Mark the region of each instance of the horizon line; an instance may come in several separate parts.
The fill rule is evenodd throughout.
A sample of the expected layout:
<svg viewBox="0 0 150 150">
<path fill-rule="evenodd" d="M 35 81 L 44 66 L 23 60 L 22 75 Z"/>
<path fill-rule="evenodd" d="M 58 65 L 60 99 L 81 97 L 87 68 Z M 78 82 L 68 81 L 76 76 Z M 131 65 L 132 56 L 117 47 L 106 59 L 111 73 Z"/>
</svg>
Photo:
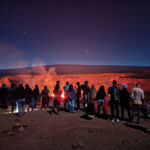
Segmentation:
<svg viewBox="0 0 150 150">
<path fill-rule="evenodd" d="M 64 65 L 69 66 L 73 65 L 71 66 L 103 66 L 108 67 L 106 66 L 111 67 L 120 67 L 118 66 L 123 67 L 150 67 L 150 65 L 109 65 L 111 64 L 107 65 L 96 65 L 82 64 L 47 64 L 43 65 L 36 65 L 32 66 L 20 67 L 14 68 L 16 67 L 12 68 L 2 68 L 4 69 L 0 68 L 0 70 L 5 70 L 20 69 L 27 69 L 35 67 L 39 67 L 52 66 L 63 66 Z"/>
</svg>

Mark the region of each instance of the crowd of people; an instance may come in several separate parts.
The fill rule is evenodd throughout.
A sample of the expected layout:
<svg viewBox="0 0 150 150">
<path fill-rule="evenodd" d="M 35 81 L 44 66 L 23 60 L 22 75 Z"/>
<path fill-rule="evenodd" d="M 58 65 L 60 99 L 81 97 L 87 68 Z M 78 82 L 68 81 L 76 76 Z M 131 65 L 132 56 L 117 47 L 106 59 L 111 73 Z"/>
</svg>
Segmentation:
<svg viewBox="0 0 150 150">
<path fill-rule="evenodd" d="M 116 80 L 114 80 L 111 87 L 108 88 L 108 91 L 105 90 L 105 86 L 101 85 L 97 91 L 94 84 L 90 88 L 87 80 L 81 86 L 80 82 L 77 82 L 75 87 L 67 81 L 62 90 L 60 87 L 60 81 L 57 81 L 54 87 L 53 94 L 52 98 L 49 97 L 50 92 L 46 85 L 40 94 L 40 92 L 37 84 L 35 87 L 33 91 L 27 83 L 24 88 L 23 84 L 21 84 L 17 88 L 15 84 L 11 84 L 11 88 L 7 88 L 4 83 L 0 89 L 0 107 L 4 109 L 8 108 L 9 105 L 11 105 L 11 109 L 12 113 L 13 113 L 17 106 L 19 111 L 19 115 L 21 116 L 25 113 L 24 108 L 25 104 L 28 112 L 31 108 L 32 112 L 37 106 L 38 101 L 40 101 L 40 108 L 49 108 L 49 103 L 52 99 L 53 103 L 52 109 L 57 115 L 60 110 L 60 104 L 63 103 L 64 110 L 68 110 L 70 112 L 75 112 L 75 110 L 80 110 L 82 105 L 82 109 L 86 112 L 87 116 L 92 117 L 101 113 L 101 107 L 102 109 L 102 113 L 106 118 L 107 114 L 107 109 L 109 105 L 111 111 L 110 118 L 113 123 L 115 121 L 119 122 L 119 105 L 121 108 L 121 120 L 124 120 L 124 110 L 127 109 L 128 117 L 129 121 L 133 122 L 137 111 L 137 123 L 141 122 L 140 121 L 141 115 L 141 109 L 145 102 L 144 99 L 144 91 L 140 88 L 140 84 L 137 82 L 135 89 L 134 87 L 130 93 L 126 84 L 122 84 L 122 88 L 119 88 Z M 77 107 L 75 108 L 75 102 Z M 132 109 L 132 115 L 131 112 L 131 107 Z M 132 102 L 132 107 L 130 106 Z M 116 115 L 113 113 L 116 112 Z"/>
<path fill-rule="evenodd" d="M 5 84 L 4 83 L 0 89 L 0 107 L 4 109 L 7 109 L 9 105 L 11 105 L 11 109 L 12 113 L 13 113 L 17 106 L 19 110 L 19 115 L 23 115 L 24 113 L 24 105 L 28 106 L 27 107 L 27 108 L 28 113 L 31 106 L 32 111 L 33 111 L 37 104 L 39 94 L 39 90 L 38 85 L 35 85 L 35 88 L 32 90 L 27 83 L 24 88 L 23 84 L 20 84 L 17 88 L 15 84 L 12 84 L 10 88 L 7 88 Z"/>
</svg>

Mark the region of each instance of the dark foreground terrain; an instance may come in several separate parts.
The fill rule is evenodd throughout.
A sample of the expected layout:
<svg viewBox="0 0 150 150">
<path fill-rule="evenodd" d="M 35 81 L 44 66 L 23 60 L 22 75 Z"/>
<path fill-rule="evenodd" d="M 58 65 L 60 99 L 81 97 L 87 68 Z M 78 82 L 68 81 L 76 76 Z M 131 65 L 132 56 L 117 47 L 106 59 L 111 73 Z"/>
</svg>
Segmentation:
<svg viewBox="0 0 150 150">
<path fill-rule="evenodd" d="M 71 150 L 75 149 L 80 150 L 101 150 L 99 149 L 108 150 L 150 150 L 150 120 L 142 118 L 141 124 L 132 123 L 132 124 L 126 121 L 114 122 L 113 124 L 110 120 L 106 120 L 102 118 L 96 117 L 91 120 L 87 120 L 84 116 L 84 112 L 80 111 L 73 113 L 62 112 L 58 115 L 51 113 L 49 113 L 44 109 L 41 110 L 27 113 L 23 116 L 19 118 L 15 115 L 7 114 L 0 114 L 0 150 Z M 19 124 L 26 127 L 14 133 L 10 133 L 6 131 L 10 129 L 20 120 Z"/>
</svg>

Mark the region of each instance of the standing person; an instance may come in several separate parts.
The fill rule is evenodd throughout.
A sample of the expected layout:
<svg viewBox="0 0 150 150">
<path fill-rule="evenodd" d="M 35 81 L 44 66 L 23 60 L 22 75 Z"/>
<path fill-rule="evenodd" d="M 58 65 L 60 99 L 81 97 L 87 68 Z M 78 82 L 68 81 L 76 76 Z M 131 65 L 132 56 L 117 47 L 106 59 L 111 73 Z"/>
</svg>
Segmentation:
<svg viewBox="0 0 150 150">
<path fill-rule="evenodd" d="M 67 92 L 69 88 L 69 82 L 66 82 L 66 86 L 65 84 L 63 88 L 64 90 L 64 109 L 66 109 L 66 105 L 68 102 L 68 96 Z"/>
<path fill-rule="evenodd" d="M 68 86 L 70 87 L 69 88 L 67 92 L 68 92 L 68 98 L 69 110 L 70 112 L 74 112 L 74 104 L 75 94 L 76 94 L 72 84 Z"/>
<path fill-rule="evenodd" d="M 84 110 L 87 105 L 89 97 L 90 89 L 88 85 L 88 81 L 85 81 L 83 87 L 82 85 L 83 95 L 83 104 Z"/>
<path fill-rule="evenodd" d="M 94 107 L 95 109 L 94 105 L 95 107 L 95 102 L 94 101 L 96 97 L 96 91 L 94 83 L 91 87 L 89 94 L 89 100 L 87 104 L 87 108 L 85 109 L 86 113 L 89 118 L 93 118 L 94 116 L 94 112 L 95 114 L 94 109 L 95 111 Z"/>
<path fill-rule="evenodd" d="M 25 95 L 26 101 L 25 101 L 27 108 L 28 113 L 29 112 L 29 108 L 32 103 L 33 94 L 32 90 L 27 83 L 25 86 Z"/>
<path fill-rule="evenodd" d="M 141 114 L 141 108 L 142 102 L 144 99 L 144 93 L 143 89 L 140 88 L 140 84 L 138 83 L 136 83 L 136 88 L 133 88 L 131 92 L 131 98 L 133 99 L 133 103 L 132 110 L 133 108 L 132 117 L 132 122 L 134 119 L 136 109 L 137 110 L 138 116 L 137 124 L 138 123 L 139 125 Z"/>
<path fill-rule="evenodd" d="M 11 109 L 12 115 L 16 106 L 16 102 L 15 93 L 16 89 L 15 88 L 15 84 L 11 84 L 11 88 L 9 90 L 9 97 L 11 108 Z"/>
<path fill-rule="evenodd" d="M 116 113 L 116 121 L 119 122 L 119 107 L 118 109 L 119 105 L 119 90 L 120 90 L 118 86 L 117 87 L 117 82 L 115 79 L 113 82 L 113 86 L 111 87 L 109 87 L 108 92 L 109 95 L 110 93 L 110 99 L 111 113 L 111 118 L 113 123 L 114 121 L 114 107 L 115 105 Z"/>
<path fill-rule="evenodd" d="M 57 115 L 60 109 L 60 101 L 62 92 L 60 88 L 60 85 L 58 84 L 57 83 L 53 91 L 54 97 L 53 106 L 53 110 Z"/>
<path fill-rule="evenodd" d="M 61 86 L 60 85 L 60 81 L 58 79 L 56 82 L 56 85 L 54 87 L 54 90 L 57 85 Z"/>
<path fill-rule="evenodd" d="M 8 89 L 5 84 L 3 84 L 1 89 L 0 90 L 1 106 L 3 109 L 7 109 L 8 107 Z"/>
<path fill-rule="evenodd" d="M 42 107 L 46 108 L 46 104 L 48 108 L 49 102 L 49 91 L 47 87 L 48 86 L 44 86 L 44 89 L 42 91 L 42 104 L 41 109 Z"/>
<path fill-rule="evenodd" d="M 98 103 L 98 114 L 100 114 L 100 108 L 101 106 L 103 110 L 103 114 L 107 113 L 105 111 L 105 101 L 106 95 L 105 88 L 102 84 L 102 87 L 101 85 L 97 93 L 96 99 Z"/>
<path fill-rule="evenodd" d="M 19 116 L 22 116 L 24 113 L 24 109 L 25 99 L 26 101 L 25 96 L 25 90 L 22 84 L 21 83 L 17 89 L 16 87 L 16 94 L 15 94 L 17 99 L 19 111 Z"/>
<path fill-rule="evenodd" d="M 141 111 L 144 115 L 144 117 L 149 118 L 150 118 L 150 100 L 146 100 L 148 101 L 144 103 L 146 104 L 142 105 L 141 110 Z"/>
<path fill-rule="evenodd" d="M 125 84 L 121 85 L 123 86 L 122 90 L 120 90 L 120 99 L 121 113 L 121 117 L 122 115 L 121 119 L 124 120 L 124 108 L 126 108 L 128 113 L 129 120 L 131 121 L 130 105 L 129 102 L 130 104 L 130 94 L 127 89 L 127 85 Z"/>
<path fill-rule="evenodd" d="M 96 97 L 97 92 L 94 84 L 91 86 L 90 93 L 89 97 L 91 101 L 94 101 Z"/>
<path fill-rule="evenodd" d="M 80 104 L 81 98 L 81 89 L 80 82 L 77 82 L 76 85 L 77 85 L 76 92 L 76 96 L 77 110 L 81 109 L 80 108 Z"/>
<path fill-rule="evenodd" d="M 39 89 L 38 85 L 35 85 L 35 87 L 33 91 L 34 103 L 34 107 L 36 108 L 38 100 L 39 100 Z"/>
</svg>

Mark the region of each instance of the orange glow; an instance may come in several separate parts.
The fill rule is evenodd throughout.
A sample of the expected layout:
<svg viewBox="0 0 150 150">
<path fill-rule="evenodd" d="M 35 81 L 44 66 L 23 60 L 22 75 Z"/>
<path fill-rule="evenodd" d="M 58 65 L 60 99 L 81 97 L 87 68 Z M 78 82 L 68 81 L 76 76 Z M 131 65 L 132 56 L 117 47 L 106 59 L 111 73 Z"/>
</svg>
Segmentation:
<svg viewBox="0 0 150 150">
<path fill-rule="evenodd" d="M 40 94 L 46 84 L 48 88 L 52 97 L 54 97 L 53 91 L 57 80 L 61 81 L 60 82 L 60 87 L 62 91 L 63 87 L 66 83 L 66 81 L 69 81 L 74 87 L 76 86 L 76 82 L 78 81 L 82 84 L 80 85 L 84 84 L 85 79 L 86 80 L 89 81 L 89 86 L 90 88 L 92 84 L 95 84 L 96 89 L 98 90 L 101 85 L 104 85 L 107 93 L 109 86 L 112 86 L 112 81 L 116 79 L 119 85 L 126 83 L 128 86 L 129 93 L 130 92 L 137 82 L 141 83 L 141 86 L 144 91 L 149 92 L 150 86 L 150 79 L 131 78 L 128 77 L 135 75 L 134 73 L 103 73 L 101 74 L 79 74 L 53 75 L 41 74 L 43 75 L 22 75 L 6 76 L 0 77 L 0 86 L 1 88 L 2 84 L 6 84 L 6 86 L 10 87 L 11 83 L 10 81 L 12 81 L 17 84 L 17 86 L 21 83 L 24 85 L 28 83 L 33 90 L 36 83 L 37 84 L 38 84 L 40 92 Z M 66 98 L 65 97 L 64 93 L 62 93 L 61 96 L 62 99 Z M 82 93 L 83 95 L 83 90 Z"/>
<path fill-rule="evenodd" d="M 62 93 L 61 96 L 63 99 L 65 98 L 64 93 Z"/>
</svg>

